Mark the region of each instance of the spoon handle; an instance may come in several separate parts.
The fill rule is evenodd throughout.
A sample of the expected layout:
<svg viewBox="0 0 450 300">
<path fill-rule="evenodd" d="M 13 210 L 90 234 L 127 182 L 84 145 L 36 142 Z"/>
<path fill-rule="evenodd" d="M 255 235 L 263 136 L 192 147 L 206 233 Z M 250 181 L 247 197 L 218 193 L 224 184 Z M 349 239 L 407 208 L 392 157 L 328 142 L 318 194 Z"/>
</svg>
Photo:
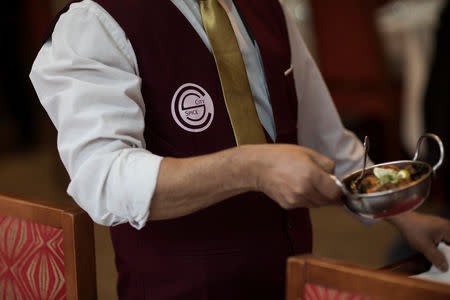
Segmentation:
<svg viewBox="0 0 450 300">
<path fill-rule="evenodd" d="M 360 176 L 361 179 L 365 174 L 366 168 L 366 166 L 367 158 L 370 145 L 370 142 L 368 136 L 365 136 L 364 143 L 364 150 L 363 167 L 362 172 Z"/>
<path fill-rule="evenodd" d="M 353 197 L 351 192 L 349 191 L 348 190 L 345 185 L 344 185 L 340 179 L 338 179 L 335 175 L 329 174 L 330 177 L 342 191 L 345 196 L 351 198 Z"/>
</svg>

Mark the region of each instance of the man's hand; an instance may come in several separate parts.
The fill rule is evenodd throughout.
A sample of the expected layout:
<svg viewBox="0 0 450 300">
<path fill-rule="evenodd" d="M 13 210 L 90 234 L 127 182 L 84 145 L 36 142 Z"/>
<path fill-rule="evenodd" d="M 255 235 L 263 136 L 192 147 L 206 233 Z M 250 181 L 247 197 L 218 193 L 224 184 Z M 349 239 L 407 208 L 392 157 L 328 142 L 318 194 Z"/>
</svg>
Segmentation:
<svg viewBox="0 0 450 300">
<path fill-rule="evenodd" d="M 303 147 L 291 145 L 268 145 L 264 147 L 260 146 L 255 154 L 260 162 L 253 165 L 256 166 L 256 190 L 263 192 L 274 200 L 281 206 L 286 209 L 291 209 L 299 207 L 315 207 L 327 205 L 337 205 L 339 202 L 341 191 L 330 177 L 329 174 L 333 173 L 335 164 L 332 160 L 312 150 Z"/>
<path fill-rule="evenodd" d="M 411 247 L 424 254 L 429 261 L 438 268 L 443 271 L 448 271 L 448 263 L 442 253 L 437 248 L 438 243 L 442 241 L 450 243 L 450 222 L 442 218 L 434 216 L 422 214 L 415 212 L 409 212 L 407 213 L 386 219 L 386 220 L 396 226 Z"/>
</svg>

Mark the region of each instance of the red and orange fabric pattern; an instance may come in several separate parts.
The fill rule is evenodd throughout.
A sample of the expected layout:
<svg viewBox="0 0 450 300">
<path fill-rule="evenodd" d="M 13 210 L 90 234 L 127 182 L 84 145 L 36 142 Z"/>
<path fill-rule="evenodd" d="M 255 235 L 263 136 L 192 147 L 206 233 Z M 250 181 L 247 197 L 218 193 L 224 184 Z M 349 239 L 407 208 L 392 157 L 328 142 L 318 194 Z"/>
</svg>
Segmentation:
<svg viewBox="0 0 450 300">
<path fill-rule="evenodd" d="M 24 299 L 36 300 L 41 299 L 55 300 L 66 299 L 65 277 L 64 268 L 63 235 L 62 229 L 39 224 L 15 218 L 0 215 L 0 300 L 11 299 L 15 300 Z"/>
<path fill-rule="evenodd" d="M 310 284 L 306 284 L 304 290 L 305 296 L 305 300 L 376 300 L 376 298 L 366 296 L 356 295 L 343 291 L 333 289 L 324 287 L 319 285 Z"/>
</svg>

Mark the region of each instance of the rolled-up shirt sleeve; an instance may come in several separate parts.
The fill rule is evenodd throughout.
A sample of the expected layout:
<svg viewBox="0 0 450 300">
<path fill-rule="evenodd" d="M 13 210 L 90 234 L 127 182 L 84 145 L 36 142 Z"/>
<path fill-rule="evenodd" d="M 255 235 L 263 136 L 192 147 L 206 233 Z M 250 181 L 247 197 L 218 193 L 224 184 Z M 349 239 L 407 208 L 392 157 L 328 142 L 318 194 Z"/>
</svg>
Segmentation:
<svg viewBox="0 0 450 300">
<path fill-rule="evenodd" d="M 56 26 L 51 39 L 43 46 L 36 59 L 31 72 L 30 77 L 40 100 L 58 131 L 58 151 L 71 179 L 69 186 L 67 191 L 95 222 L 103 225 L 110 226 L 128 222 L 137 229 L 142 228 L 148 220 L 150 204 L 156 185 L 159 168 L 162 158 L 147 151 L 143 136 L 145 107 L 141 92 L 141 80 L 139 76 L 135 57 L 130 44 L 121 28 L 99 6 L 87 5 L 83 2 L 72 5 L 68 13 L 62 15 Z"/>
</svg>

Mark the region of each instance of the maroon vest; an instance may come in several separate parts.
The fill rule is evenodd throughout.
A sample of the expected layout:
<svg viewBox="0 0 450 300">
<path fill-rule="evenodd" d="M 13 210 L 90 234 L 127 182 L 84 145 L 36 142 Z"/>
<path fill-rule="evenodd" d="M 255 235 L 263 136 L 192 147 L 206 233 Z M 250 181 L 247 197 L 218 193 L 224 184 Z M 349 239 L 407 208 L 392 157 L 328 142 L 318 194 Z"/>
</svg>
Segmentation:
<svg viewBox="0 0 450 300">
<path fill-rule="evenodd" d="M 181 218 L 164 221 L 149 221 L 143 229 L 136 230 L 127 224 L 112 227 L 111 232 L 119 275 L 118 292 L 122 299 L 283 299 L 286 257 L 293 254 L 311 252 L 312 248 L 311 226 L 308 209 L 302 209 L 286 212 L 264 194 L 254 192 L 233 197 L 211 207 Z M 183 14 L 168 0 L 97 0 L 115 19 L 122 27 L 130 40 L 136 55 L 142 82 L 142 92 L 146 107 L 146 125 L 144 133 L 148 150 L 161 156 L 184 157 L 212 153 L 235 146 L 234 136 L 227 113 L 213 56 Z M 291 57 L 287 31 L 282 10 L 277 0 L 234 0 L 235 4 L 252 32 L 261 52 L 275 121 L 278 143 L 297 143 L 297 101 L 292 73 L 286 77 L 283 72 L 290 67 Z M 215 108 L 209 119 L 202 113 L 212 113 L 199 103 L 200 110 L 193 110 L 205 117 L 205 122 L 197 125 L 198 115 L 193 115 L 188 120 L 179 114 L 188 113 L 196 101 L 204 96 L 206 91 Z M 188 83 L 187 89 L 179 88 Z"/>
</svg>

